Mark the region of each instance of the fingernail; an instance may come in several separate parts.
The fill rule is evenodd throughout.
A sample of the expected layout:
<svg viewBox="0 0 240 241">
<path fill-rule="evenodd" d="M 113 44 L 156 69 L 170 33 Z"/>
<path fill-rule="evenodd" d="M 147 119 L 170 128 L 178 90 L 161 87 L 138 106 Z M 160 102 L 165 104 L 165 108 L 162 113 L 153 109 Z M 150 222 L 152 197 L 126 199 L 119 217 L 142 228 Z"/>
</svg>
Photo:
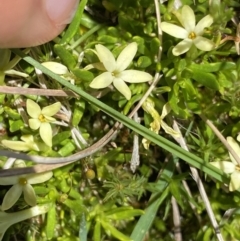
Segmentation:
<svg viewBox="0 0 240 241">
<path fill-rule="evenodd" d="M 49 17 L 55 24 L 60 25 L 69 24 L 74 16 L 75 13 L 78 6 L 79 0 L 46 0 L 45 2 L 45 6 L 47 13 Z"/>
</svg>

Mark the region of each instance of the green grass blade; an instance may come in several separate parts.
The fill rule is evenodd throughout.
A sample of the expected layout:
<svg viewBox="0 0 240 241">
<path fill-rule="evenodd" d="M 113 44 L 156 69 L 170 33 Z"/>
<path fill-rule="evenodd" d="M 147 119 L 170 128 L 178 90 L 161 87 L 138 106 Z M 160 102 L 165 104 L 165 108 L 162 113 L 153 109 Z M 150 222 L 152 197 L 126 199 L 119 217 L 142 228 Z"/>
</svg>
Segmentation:
<svg viewBox="0 0 240 241">
<path fill-rule="evenodd" d="M 86 5 L 88 1 L 89 0 L 81 0 L 79 6 L 78 4 L 78 8 L 72 21 L 62 38 L 60 42 L 60 44 L 67 44 L 72 39 L 79 29 L 80 24 L 83 12 Z"/>
</svg>

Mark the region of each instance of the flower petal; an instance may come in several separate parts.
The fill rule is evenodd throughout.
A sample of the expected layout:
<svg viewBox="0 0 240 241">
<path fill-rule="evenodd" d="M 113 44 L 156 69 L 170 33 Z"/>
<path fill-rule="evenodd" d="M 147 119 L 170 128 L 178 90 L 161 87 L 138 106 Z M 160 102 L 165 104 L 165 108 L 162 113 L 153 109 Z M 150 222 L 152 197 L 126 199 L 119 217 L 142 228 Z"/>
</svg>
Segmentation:
<svg viewBox="0 0 240 241">
<path fill-rule="evenodd" d="M 24 199 L 28 205 L 33 206 L 37 205 L 36 204 L 36 196 L 35 192 L 33 188 L 30 184 L 27 184 L 23 186 L 23 189 Z"/>
<path fill-rule="evenodd" d="M 214 49 L 215 45 L 216 44 L 212 41 L 204 37 L 198 36 L 193 40 L 194 45 L 199 49 L 203 51 L 209 51 L 213 49 Z"/>
<path fill-rule="evenodd" d="M 2 210 L 6 210 L 11 208 L 17 201 L 21 195 L 22 191 L 22 186 L 18 184 L 15 184 L 15 185 L 11 187 L 4 197 L 2 205 Z"/>
<path fill-rule="evenodd" d="M 185 39 L 179 43 L 174 47 L 172 51 L 173 55 L 178 56 L 186 52 L 191 48 L 193 41 L 190 39 Z"/>
<path fill-rule="evenodd" d="M 31 129 L 36 130 L 40 127 L 42 123 L 41 124 L 40 120 L 36 119 L 29 119 L 29 125 Z"/>
<path fill-rule="evenodd" d="M 120 78 L 129 83 L 139 83 L 151 81 L 154 78 L 151 75 L 143 71 L 133 70 L 124 70 L 126 71 L 122 71 L 118 76 Z"/>
<path fill-rule="evenodd" d="M 67 67 L 64 65 L 57 62 L 49 61 L 47 62 L 43 62 L 42 65 L 50 70 L 55 73 L 61 75 L 69 73 Z"/>
<path fill-rule="evenodd" d="M 177 38 L 183 39 L 188 38 L 188 32 L 183 28 L 173 24 L 166 22 L 162 22 L 161 24 L 161 28 L 163 32 L 165 32 L 170 35 Z"/>
<path fill-rule="evenodd" d="M 47 145 L 51 147 L 52 145 L 52 129 L 50 124 L 46 122 L 44 123 L 42 123 L 39 130 L 39 133 L 42 139 Z"/>
<path fill-rule="evenodd" d="M 52 116 L 56 114 L 60 109 L 61 107 L 61 103 L 59 102 L 57 102 L 53 104 L 45 107 L 43 108 L 41 113 L 44 115 L 48 116 Z"/>
<path fill-rule="evenodd" d="M 226 138 L 228 143 L 231 147 L 236 153 L 239 157 L 240 155 L 240 148 L 238 144 L 233 138 L 229 136 L 229 137 Z M 233 164 L 234 163 L 235 165 L 239 164 L 237 162 L 229 152 L 229 154 L 230 158 Z"/>
<path fill-rule="evenodd" d="M 130 64 L 136 54 L 137 50 L 137 44 L 138 43 L 134 42 L 132 43 L 131 43 L 124 48 L 118 57 L 116 63 L 116 71 L 120 72 L 126 69 Z"/>
<path fill-rule="evenodd" d="M 32 135 L 23 135 L 23 137 L 22 135 L 20 139 L 25 142 L 28 143 L 34 142 L 34 139 Z"/>
<path fill-rule="evenodd" d="M 127 100 L 130 100 L 131 98 L 131 92 L 129 88 L 125 82 L 120 78 L 115 78 L 113 82 L 113 84 L 118 91 L 123 95 L 124 95 Z"/>
<path fill-rule="evenodd" d="M 116 62 L 114 57 L 112 53 L 109 49 L 104 46 L 100 44 L 98 44 L 95 46 L 98 57 L 101 62 L 102 62 L 107 71 L 112 72 L 116 69 Z"/>
<path fill-rule="evenodd" d="M 171 112 L 171 108 L 169 103 L 166 103 L 163 107 L 161 115 L 161 119 L 164 119 L 166 115 L 167 115 Z"/>
<path fill-rule="evenodd" d="M 35 102 L 30 99 L 27 99 L 26 103 L 26 107 L 28 115 L 33 118 L 38 118 L 38 117 L 41 113 L 41 109 L 39 105 Z"/>
<path fill-rule="evenodd" d="M 92 88 L 97 89 L 105 88 L 110 85 L 113 81 L 114 77 L 110 72 L 105 72 L 101 74 L 95 78 L 93 80 L 90 84 L 89 86 Z"/>
<path fill-rule="evenodd" d="M 211 162 L 209 163 L 217 168 L 222 170 L 223 172 L 228 173 L 226 174 L 232 173 L 234 172 L 236 167 L 232 162 L 224 161 L 220 161 L 216 162 Z"/>
<path fill-rule="evenodd" d="M 0 177 L 0 185 L 13 185 L 18 183 L 19 177 L 20 176 L 12 176 L 11 178 L 7 177 Z"/>
<path fill-rule="evenodd" d="M 174 130 L 163 121 L 161 122 L 161 126 L 167 134 L 169 134 L 174 137 L 176 138 L 180 137 L 180 133 Z"/>
<path fill-rule="evenodd" d="M 51 172 L 47 172 L 43 173 L 35 174 L 27 175 L 26 178 L 29 184 L 33 184 L 42 183 L 48 180 L 52 177 L 53 173 Z"/>
<path fill-rule="evenodd" d="M 232 191 L 238 190 L 240 187 L 240 172 L 238 171 L 236 171 L 231 174 L 231 178 L 229 186 L 229 190 Z"/>
<path fill-rule="evenodd" d="M 27 143 L 21 141 L 17 141 L 3 140 L 2 143 L 4 146 L 9 148 L 13 150 L 20 151 L 27 151 L 31 149 Z"/>
<path fill-rule="evenodd" d="M 188 33 L 194 30 L 196 23 L 195 19 L 195 15 L 192 9 L 188 5 L 184 5 L 181 12 L 182 19 L 182 23 L 184 27 Z"/>
<path fill-rule="evenodd" d="M 194 30 L 194 31 L 196 34 L 197 35 L 202 35 L 204 33 L 204 29 L 208 27 L 210 27 L 213 22 L 213 18 L 209 15 L 206 16 L 199 21 Z"/>
</svg>

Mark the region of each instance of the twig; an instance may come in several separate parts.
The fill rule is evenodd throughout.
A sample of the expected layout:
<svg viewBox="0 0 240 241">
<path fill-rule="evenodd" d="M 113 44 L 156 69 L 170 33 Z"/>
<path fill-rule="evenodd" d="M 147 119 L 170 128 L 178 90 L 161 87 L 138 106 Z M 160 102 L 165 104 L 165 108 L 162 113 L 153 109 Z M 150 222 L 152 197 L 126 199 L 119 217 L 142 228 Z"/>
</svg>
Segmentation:
<svg viewBox="0 0 240 241">
<path fill-rule="evenodd" d="M 191 169 L 192 176 L 196 183 L 198 187 L 200 195 L 201 195 L 202 199 L 205 204 L 206 210 L 216 234 L 217 239 L 220 241 L 224 241 L 223 237 L 220 231 L 219 226 L 217 222 L 212 209 L 203 184 L 196 168 L 190 166 L 190 171 Z M 176 137 L 176 141 L 180 144 L 181 147 L 187 151 L 189 151 L 185 141 L 181 134 L 181 137 L 177 138 Z M 181 133 L 177 123 L 175 120 L 173 123 L 173 128 L 180 133 Z"/>
<path fill-rule="evenodd" d="M 62 90 L 50 89 L 44 89 L 30 88 L 14 87 L 4 86 L 0 86 L 0 93 L 7 94 L 15 94 L 26 95 L 30 95 L 49 96 L 72 97 L 79 98 L 79 95 L 78 95 L 72 91 L 66 90 L 67 91 Z"/>
<path fill-rule="evenodd" d="M 178 205 L 175 198 L 172 195 L 171 202 L 173 211 L 173 215 L 174 231 L 174 237 L 175 241 L 182 241 L 181 225 L 181 221 L 179 209 Z"/>
</svg>

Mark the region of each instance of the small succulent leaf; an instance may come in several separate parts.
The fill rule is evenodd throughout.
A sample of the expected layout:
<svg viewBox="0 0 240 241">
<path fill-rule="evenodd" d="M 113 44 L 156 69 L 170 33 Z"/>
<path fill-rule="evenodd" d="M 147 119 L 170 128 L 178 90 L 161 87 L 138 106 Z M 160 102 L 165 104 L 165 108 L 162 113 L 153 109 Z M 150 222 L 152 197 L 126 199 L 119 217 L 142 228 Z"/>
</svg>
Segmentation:
<svg viewBox="0 0 240 241">
<path fill-rule="evenodd" d="M 182 18 L 182 22 L 184 27 L 188 33 L 194 30 L 196 24 L 195 15 L 192 9 L 192 7 L 191 9 L 188 5 L 184 5 L 186 6 L 183 6 L 181 13 Z"/>
<path fill-rule="evenodd" d="M 42 123 L 41 122 L 39 119 L 29 119 L 29 125 L 31 129 L 36 130 L 40 127 Z"/>
<path fill-rule="evenodd" d="M 115 58 L 110 50 L 104 46 L 100 44 L 98 44 L 95 46 L 97 54 L 99 59 L 103 64 L 107 71 L 112 72 L 116 69 L 116 63 Z"/>
<path fill-rule="evenodd" d="M 60 109 L 61 107 L 61 103 L 59 102 L 57 102 L 53 104 L 45 107 L 42 109 L 42 113 L 43 115 L 49 117 L 47 116 L 52 116 L 56 114 Z"/>
<path fill-rule="evenodd" d="M 197 36 L 193 41 L 194 45 L 199 49 L 203 51 L 209 51 L 214 49 L 215 45 L 216 44 L 212 41 L 206 38 L 201 36 Z"/>
<path fill-rule="evenodd" d="M 106 232 L 110 232 L 112 235 L 113 236 L 117 239 L 123 241 L 132 241 L 132 239 L 116 229 L 113 225 L 106 221 L 102 220 L 101 219 L 101 223 L 103 227 L 106 231 Z"/>
<path fill-rule="evenodd" d="M 2 203 L 2 210 L 7 210 L 11 208 L 17 201 L 21 195 L 22 193 L 22 186 L 20 184 L 16 184 L 12 186 L 5 195 Z"/>
<path fill-rule="evenodd" d="M 97 89 L 105 88 L 109 86 L 113 81 L 114 77 L 111 72 L 105 72 L 101 74 L 95 78 L 93 80 L 90 84 L 89 86 L 92 88 Z"/>
<path fill-rule="evenodd" d="M 34 190 L 32 186 L 28 183 L 27 184 L 23 186 L 23 189 L 24 199 L 28 205 L 33 206 L 37 205 L 36 204 L 36 195 Z"/>
<path fill-rule="evenodd" d="M 145 72 L 136 70 L 125 70 L 120 73 L 118 77 L 123 79 L 125 82 L 132 83 L 141 83 L 150 81 L 154 78 L 151 75 Z"/>
<path fill-rule="evenodd" d="M 49 180 L 53 175 L 53 173 L 51 172 L 44 172 L 46 173 L 33 174 L 26 176 L 27 179 L 29 184 L 33 184 L 42 183 Z"/>
<path fill-rule="evenodd" d="M 137 51 L 137 44 L 136 42 L 132 42 L 124 48 L 118 57 L 116 63 L 117 66 L 116 69 L 119 73 L 120 72 L 124 70 L 128 67 L 135 56 Z"/>
<path fill-rule="evenodd" d="M 228 174 L 231 173 L 233 173 L 234 172 L 236 167 L 232 162 L 224 161 L 220 161 L 216 162 L 211 162 L 209 163 L 219 169 Z"/>
<path fill-rule="evenodd" d="M 50 124 L 46 122 L 44 123 L 42 123 L 40 127 L 39 132 L 40 136 L 45 143 L 50 147 L 52 147 L 52 129 Z"/>
<path fill-rule="evenodd" d="M 123 95 L 124 95 L 127 100 L 130 100 L 131 98 L 131 91 L 127 85 L 123 80 L 124 79 L 119 78 L 115 78 L 113 82 L 114 87 Z"/>
<path fill-rule="evenodd" d="M 183 28 L 179 26 L 166 22 L 162 22 L 160 26 L 161 26 L 162 31 L 163 31 L 168 34 L 174 37 L 182 39 L 186 39 L 188 36 L 188 32 Z"/>
<path fill-rule="evenodd" d="M 211 15 L 206 15 L 208 16 L 203 17 L 197 24 L 194 30 L 194 31 L 196 34 L 197 35 L 202 35 L 204 33 L 204 29 L 208 27 L 210 27 L 213 22 L 213 17 L 212 19 Z"/>
<path fill-rule="evenodd" d="M 26 107 L 28 115 L 33 118 L 38 118 L 41 113 L 41 109 L 39 105 L 35 102 L 30 99 L 27 99 L 26 103 Z"/>
<path fill-rule="evenodd" d="M 183 40 L 176 45 L 173 49 L 172 52 L 174 56 L 178 56 L 182 54 L 187 52 L 191 47 L 193 43 L 194 42 L 190 39 L 185 39 Z"/>
<path fill-rule="evenodd" d="M 231 174 L 231 178 L 229 186 L 229 190 L 232 191 L 238 190 L 240 187 L 240 173 L 239 171 L 235 171 Z"/>
</svg>

